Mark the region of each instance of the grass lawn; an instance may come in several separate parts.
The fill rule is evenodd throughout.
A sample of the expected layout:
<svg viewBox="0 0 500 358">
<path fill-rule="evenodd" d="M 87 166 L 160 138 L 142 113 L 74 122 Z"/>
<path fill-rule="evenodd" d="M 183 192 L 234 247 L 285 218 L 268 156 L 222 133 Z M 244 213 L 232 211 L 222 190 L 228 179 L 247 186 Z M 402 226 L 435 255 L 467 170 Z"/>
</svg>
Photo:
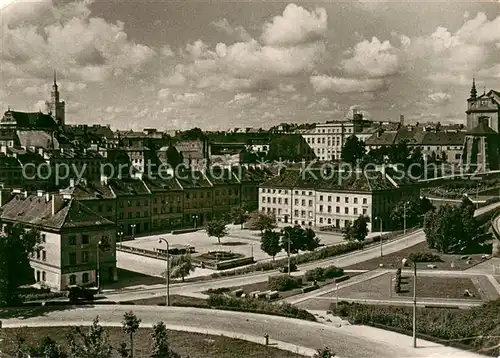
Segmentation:
<svg viewBox="0 0 500 358">
<path fill-rule="evenodd" d="M 443 262 L 436 262 L 432 263 L 438 267 L 433 270 L 464 270 L 486 261 L 481 258 L 482 254 L 468 255 L 472 260 L 471 264 L 467 264 L 467 260 L 461 260 L 462 255 L 441 254 L 435 250 L 429 249 L 426 241 L 404 249 L 400 251 L 355 264 L 344 268 L 344 270 L 355 269 L 359 269 L 372 270 L 378 268 L 380 264 L 383 264 L 386 269 L 392 267 L 396 268 L 401 266 L 401 260 L 404 258 L 408 258 L 409 254 L 420 252 L 430 252 L 440 256 Z M 420 263 L 418 266 L 419 269 L 428 269 L 427 265 L 431 263 Z M 450 267 L 452 262 L 454 262 L 454 268 Z"/>
<path fill-rule="evenodd" d="M 236 340 L 221 336 L 214 336 L 194 333 L 174 331 L 169 331 L 168 336 L 172 349 L 183 357 L 198 358 L 237 358 L 235 357 L 256 358 L 266 357 L 273 358 L 297 358 L 303 356 L 289 352 L 282 351 L 276 348 L 262 345 L 241 340 Z M 32 328 L 14 328 L 2 329 L 0 332 L 0 351 L 5 352 L 13 352 L 15 348 L 16 335 L 20 334 L 30 343 L 36 342 L 47 336 L 49 336 L 61 344 L 66 344 L 66 336 L 72 329 L 68 327 Z M 149 357 L 152 342 L 151 335 L 152 330 L 147 328 L 142 328 L 135 334 L 134 345 L 135 357 Z M 119 347 L 121 342 L 128 342 L 128 338 L 120 327 L 109 327 L 105 328 L 109 335 L 111 345 L 116 349 Z M 113 357 L 119 357 L 119 354 L 114 350 Z"/>
<path fill-rule="evenodd" d="M 118 281 L 113 283 L 103 283 L 102 286 L 105 289 L 119 289 L 131 286 L 142 285 L 149 285 L 164 284 L 165 280 L 159 277 L 157 277 L 146 275 L 136 272 L 118 268 L 117 271 Z"/>
<path fill-rule="evenodd" d="M 481 299 L 481 296 L 470 278 L 444 277 L 417 277 L 417 293 L 418 297 L 433 298 L 464 299 Z M 399 295 L 394 293 L 394 296 L 407 297 L 413 297 L 413 277 L 407 277 L 402 277 L 401 291 Z M 464 296 L 464 293 L 466 289 L 475 296 L 473 297 Z"/>
<path fill-rule="evenodd" d="M 209 308 L 209 307 L 205 299 L 194 297 L 185 296 L 177 295 L 170 295 L 170 305 L 174 306 L 189 307 L 199 307 L 203 308 L 204 307 Z M 132 304 L 139 305 L 165 305 L 166 301 L 166 296 L 160 296 L 144 299 L 128 301 L 123 301 L 122 303 Z"/>
</svg>

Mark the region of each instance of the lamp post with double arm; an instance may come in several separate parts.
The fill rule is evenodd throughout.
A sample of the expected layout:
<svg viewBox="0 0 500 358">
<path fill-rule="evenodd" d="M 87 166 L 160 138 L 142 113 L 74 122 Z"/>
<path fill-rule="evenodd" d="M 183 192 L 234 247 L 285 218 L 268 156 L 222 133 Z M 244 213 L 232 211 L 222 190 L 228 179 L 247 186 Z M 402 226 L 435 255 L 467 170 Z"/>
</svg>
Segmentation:
<svg viewBox="0 0 500 358">
<path fill-rule="evenodd" d="M 170 265 L 169 242 L 164 238 L 160 238 L 158 243 L 165 243 L 167 248 L 166 257 L 166 270 L 165 274 L 166 282 L 166 306 L 168 307 L 170 302 L 169 298 L 170 294 L 169 290 L 170 282 Z"/>
<path fill-rule="evenodd" d="M 381 217 L 377 217 L 374 219 L 378 219 L 380 223 L 380 253 L 380 257 L 383 257 L 383 243 L 382 232 L 382 228 L 383 222 Z"/>
<path fill-rule="evenodd" d="M 96 253 L 98 254 L 96 255 L 97 261 L 96 279 L 97 287 L 97 291 L 100 292 L 100 250 L 102 243 L 102 241 L 98 241 L 97 246 Z"/>
</svg>

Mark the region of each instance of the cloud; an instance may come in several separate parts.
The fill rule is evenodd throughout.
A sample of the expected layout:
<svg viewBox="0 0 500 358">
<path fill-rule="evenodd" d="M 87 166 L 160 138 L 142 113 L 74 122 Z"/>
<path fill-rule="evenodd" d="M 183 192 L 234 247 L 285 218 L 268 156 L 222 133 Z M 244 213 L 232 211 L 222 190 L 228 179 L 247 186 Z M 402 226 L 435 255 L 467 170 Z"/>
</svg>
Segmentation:
<svg viewBox="0 0 500 358">
<path fill-rule="evenodd" d="M 342 65 L 344 69 L 348 74 L 356 76 L 383 77 L 397 73 L 399 69 L 399 60 L 394 48 L 389 41 L 382 42 L 374 36 L 371 41 L 365 40 L 355 45 L 351 51 L 352 57 L 343 61 Z"/>
<path fill-rule="evenodd" d="M 449 93 L 441 92 L 435 92 L 428 95 L 428 100 L 434 105 L 439 105 L 447 103 L 451 101 L 452 97 Z"/>
<path fill-rule="evenodd" d="M 317 8 L 311 12 L 301 7 L 294 4 L 290 4 L 284 9 L 282 16 L 275 16 L 271 23 L 264 24 L 263 32 L 261 37 L 262 41 L 265 45 L 278 46 L 293 46 L 299 44 L 313 42 L 322 38 L 325 34 L 327 30 L 327 11 L 323 8 Z"/>
<path fill-rule="evenodd" d="M 244 27 L 240 26 L 233 27 L 226 18 L 224 18 L 217 21 L 212 22 L 211 25 L 215 27 L 218 30 L 226 34 L 235 38 L 240 41 L 244 41 L 244 42 L 252 40 L 252 38 L 249 34 Z"/>
<path fill-rule="evenodd" d="M 352 93 L 373 92 L 383 90 L 386 86 L 385 80 L 377 79 L 363 79 L 361 80 L 349 78 L 332 77 L 325 75 L 316 75 L 310 77 L 311 84 L 316 92 L 320 92 L 331 91 L 339 93 Z"/>
<path fill-rule="evenodd" d="M 237 93 L 232 100 L 228 102 L 228 105 L 247 106 L 249 106 L 254 104 L 259 100 L 255 97 L 251 95 L 253 94 L 247 93 Z"/>
<path fill-rule="evenodd" d="M 178 72 L 175 72 L 169 76 L 165 78 L 160 78 L 160 83 L 169 87 L 181 87 L 185 85 L 187 81 L 185 76 Z"/>
<path fill-rule="evenodd" d="M 282 92 L 287 93 L 291 93 L 296 91 L 296 88 L 291 84 L 280 84 L 279 86 L 279 90 Z"/>
<path fill-rule="evenodd" d="M 173 94 L 173 98 L 177 104 L 190 106 L 193 107 L 199 107 L 203 105 L 206 98 L 205 94 L 201 92 L 196 92 L 198 93 L 189 93 L 177 94 Z"/>
<path fill-rule="evenodd" d="M 40 111 L 45 112 L 46 108 L 46 102 L 44 100 L 40 100 L 36 102 L 33 108 L 35 112 L 36 111 Z"/>
<path fill-rule="evenodd" d="M 0 57 L 3 62 L 9 62 L 12 66 L 1 70 L 17 69 L 26 76 L 33 76 L 39 78 L 45 78 L 47 68 L 60 67 L 62 74 L 73 75 L 84 81 L 102 81 L 112 76 L 120 75 L 126 71 L 128 74 L 137 72 L 155 56 L 155 51 L 147 46 L 135 43 L 129 40 L 124 30 L 124 23 L 119 21 L 113 24 L 108 22 L 101 18 L 90 17 L 90 11 L 87 7 L 89 2 L 77 1 L 55 6 L 48 2 L 38 4 L 48 11 L 42 27 L 19 21 L 22 17 L 31 16 L 30 12 L 17 13 L 15 18 L 10 18 L 8 23 L 14 22 L 17 26 L 4 26 L 0 39 L 2 46 L 0 50 Z"/>
</svg>

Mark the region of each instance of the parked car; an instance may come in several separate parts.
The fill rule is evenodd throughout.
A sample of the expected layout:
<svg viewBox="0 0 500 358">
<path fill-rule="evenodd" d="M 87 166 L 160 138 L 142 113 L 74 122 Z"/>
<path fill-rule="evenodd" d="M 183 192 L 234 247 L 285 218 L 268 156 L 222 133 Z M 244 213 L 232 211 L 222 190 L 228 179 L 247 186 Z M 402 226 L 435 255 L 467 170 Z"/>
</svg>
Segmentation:
<svg viewBox="0 0 500 358">
<path fill-rule="evenodd" d="M 67 288 L 69 301 L 72 302 L 76 302 L 79 300 L 93 300 L 95 295 L 98 293 L 98 289 L 95 287 L 84 287 L 76 285 L 72 285 Z"/>
<path fill-rule="evenodd" d="M 287 265 L 280 267 L 279 271 L 282 273 L 288 273 L 288 265 Z M 293 263 L 291 263 L 290 266 L 290 272 L 293 272 L 297 271 L 297 266 Z"/>
</svg>

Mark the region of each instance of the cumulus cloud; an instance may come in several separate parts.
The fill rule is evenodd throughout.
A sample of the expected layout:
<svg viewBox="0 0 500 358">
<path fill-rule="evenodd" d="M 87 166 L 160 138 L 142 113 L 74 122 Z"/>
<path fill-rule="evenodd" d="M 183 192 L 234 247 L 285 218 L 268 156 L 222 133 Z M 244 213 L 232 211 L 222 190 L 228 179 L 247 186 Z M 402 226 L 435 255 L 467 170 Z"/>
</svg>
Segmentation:
<svg viewBox="0 0 500 358">
<path fill-rule="evenodd" d="M 251 95 L 253 94 L 247 93 L 237 93 L 232 100 L 228 102 L 228 105 L 249 106 L 254 104 L 259 100 L 255 97 Z"/>
<path fill-rule="evenodd" d="M 317 8 L 313 11 L 309 11 L 301 7 L 294 4 L 290 4 L 284 9 L 282 16 L 275 16 L 270 23 L 265 24 L 261 38 L 264 44 L 274 46 L 287 46 L 300 44 L 308 42 L 316 41 L 324 36 L 327 30 L 327 11 L 323 8 Z"/>
<path fill-rule="evenodd" d="M 283 84 L 282 82 L 279 86 L 279 90 L 282 92 L 287 93 L 291 93 L 296 91 L 296 87 L 291 84 Z"/>
<path fill-rule="evenodd" d="M 165 85 L 169 87 L 181 87 L 185 85 L 187 81 L 185 77 L 181 73 L 177 72 L 175 72 L 169 76 L 160 79 L 160 82 Z"/>
<path fill-rule="evenodd" d="M 243 26 L 235 26 L 237 27 L 232 26 L 226 18 L 224 18 L 217 21 L 212 22 L 211 25 L 215 27 L 218 30 L 241 41 L 249 41 L 253 39 Z"/>
<path fill-rule="evenodd" d="M 37 111 L 45 112 L 46 108 L 46 102 L 44 100 L 40 100 L 36 102 L 33 108 L 33 110 L 39 112 Z"/>
<path fill-rule="evenodd" d="M 6 72 L 10 69 L 17 69 L 26 76 L 45 78 L 46 69 L 56 67 L 61 68 L 63 73 L 74 75 L 85 81 L 102 81 L 112 76 L 119 75 L 125 71 L 129 73 L 137 71 L 155 55 L 155 51 L 147 46 L 135 43 L 129 40 L 124 30 L 124 23 L 119 21 L 114 24 L 108 22 L 101 18 L 91 17 L 87 2 L 78 1 L 63 4 L 57 7 L 48 2 L 41 2 L 40 5 L 50 10 L 44 19 L 45 25 L 39 26 L 29 24 L 24 21 L 19 23 L 15 26 L 4 26 L 0 38 L 2 45 L 0 49 L 0 57 L 3 62 L 8 62 L 14 66 L 8 67 L 3 66 L 2 71 Z M 27 16 L 25 12 L 17 17 L 9 19 L 9 23 L 14 22 L 21 16 Z"/>
<path fill-rule="evenodd" d="M 386 85 L 385 81 L 378 79 L 356 79 L 348 78 L 332 77 L 325 75 L 317 75 L 309 77 L 311 84 L 316 92 L 320 92 L 331 91 L 339 93 L 352 93 L 373 92 L 383 90 Z"/>
<path fill-rule="evenodd" d="M 397 73 L 399 68 L 399 60 L 394 48 L 389 41 L 382 42 L 374 36 L 371 41 L 365 40 L 355 45 L 351 51 L 352 57 L 343 61 L 343 67 L 346 72 L 352 75 L 365 75 L 371 77 L 381 77 Z"/>
</svg>

